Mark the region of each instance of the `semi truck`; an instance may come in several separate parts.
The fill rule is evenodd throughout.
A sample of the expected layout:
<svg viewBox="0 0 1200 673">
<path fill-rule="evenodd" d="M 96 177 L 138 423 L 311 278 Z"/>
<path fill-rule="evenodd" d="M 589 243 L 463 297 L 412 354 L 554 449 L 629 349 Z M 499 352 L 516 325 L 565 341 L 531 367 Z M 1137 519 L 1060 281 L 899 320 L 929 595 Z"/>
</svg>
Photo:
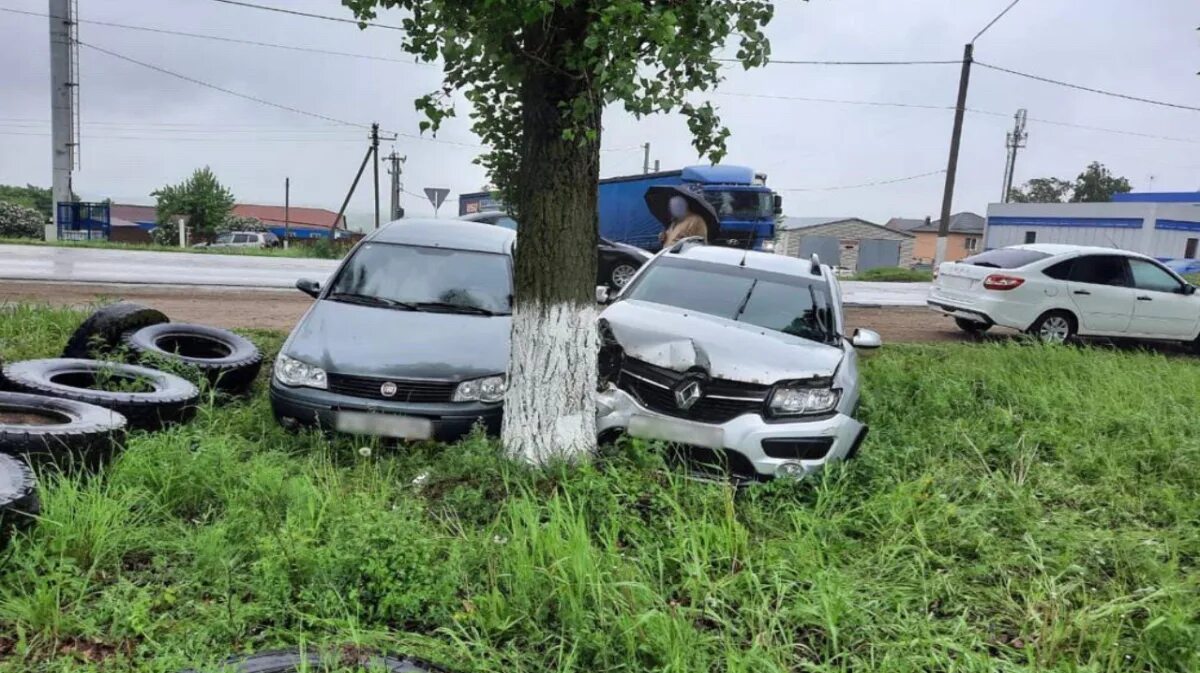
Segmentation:
<svg viewBox="0 0 1200 673">
<path fill-rule="evenodd" d="M 766 176 L 748 167 L 728 165 L 689 166 L 678 170 L 614 177 L 601 180 L 599 184 L 598 201 L 599 234 L 603 238 L 655 251 L 660 247 L 659 235 L 665 228 L 651 213 L 644 200 L 647 188 L 656 185 L 673 185 L 682 186 L 698 193 L 711 205 L 719 218 L 719 229 L 709 242 L 713 244 L 768 251 L 773 250 L 775 233 L 775 219 L 782 211 L 782 198 L 766 186 Z M 505 211 L 505 205 L 492 192 L 479 192 L 459 195 L 459 216 L 484 212 Z"/>
</svg>

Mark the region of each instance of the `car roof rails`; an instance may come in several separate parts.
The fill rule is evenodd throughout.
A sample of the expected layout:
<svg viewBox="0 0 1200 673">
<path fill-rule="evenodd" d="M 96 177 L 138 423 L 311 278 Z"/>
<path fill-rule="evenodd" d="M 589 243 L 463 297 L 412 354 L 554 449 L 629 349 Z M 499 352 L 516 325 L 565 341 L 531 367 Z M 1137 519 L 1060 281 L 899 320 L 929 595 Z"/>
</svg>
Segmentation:
<svg viewBox="0 0 1200 673">
<path fill-rule="evenodd" d="M 706 238 L 699 236 L 694 236 L 682 239 L 673 244 L 668 251 L 672 254 L 679 254 L 688 249 L 697 245 L 706 245 Z"/>
<path fill-rule="evenodd" d="M 821 264 L 817 253 L 813 253 L 811 257 L 810 274 L 817 276 L 822 276 L 821 268 Z"/>
</svg>

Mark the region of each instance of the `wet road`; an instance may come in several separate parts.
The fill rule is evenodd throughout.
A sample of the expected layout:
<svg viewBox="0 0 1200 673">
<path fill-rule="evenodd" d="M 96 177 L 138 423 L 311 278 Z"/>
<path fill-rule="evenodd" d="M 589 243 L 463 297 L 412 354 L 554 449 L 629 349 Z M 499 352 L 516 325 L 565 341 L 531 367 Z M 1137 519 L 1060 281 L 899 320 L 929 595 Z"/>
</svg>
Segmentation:
<svg viewBox="0 0 1200 673">
<path fill-rule="evenodd" d="M 38 246 L 0 245 L 0 279 L 68 283 L 106 283 L 187 286 L 215 286 L 253 288 L 291 288 L 299 278 L 308 278 L 323 282 L 339 263 L 331 260 L 234 255 L 199 254 Z M 844 304 L 862 306 L 924 306 L 929 285 L 925 283 L 888 283 L 843 281 Z"/>
</svg>

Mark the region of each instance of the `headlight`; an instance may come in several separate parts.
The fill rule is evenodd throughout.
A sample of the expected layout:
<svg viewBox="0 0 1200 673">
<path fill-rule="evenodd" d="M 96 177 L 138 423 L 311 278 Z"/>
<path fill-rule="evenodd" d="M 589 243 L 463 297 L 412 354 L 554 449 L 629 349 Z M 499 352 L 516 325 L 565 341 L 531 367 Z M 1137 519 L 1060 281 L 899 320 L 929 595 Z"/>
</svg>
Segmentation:
<svg viewBox="0 0 1200 673">
<path fill-rule="evenodd" d="M 506 375 L 498 375 L 479 379 L 466 381 L 458 385 L 452 398 L 453 402 L 464 402 L 479 401 L 487 403 L 495 403 L 503 401 L 507 386 Z"/>
<path fill-rule="evenodd" d="M 766 252 L 774 252 L 776 245 L 775 240 L 767 240 L 762 243 L 761 247 L 761 251 Z"/>
<path fill-rule="evenodd" d="M 322 389 L 327 389 L 327 379 L 326 372 L 322 369 L 305 363 L 280 353 L 276 360 L 274 368 L 274 377 L 283 385 L 295 387 L 308 387 Z"/>
<path fill-rule="evenodd" d="M 778 416 L 792 416 L 820 414 L 833 410 L 838 404 L 840 397 L 840 391 L 832 388 L 789 386 L 781 386 L 774 391 L 769 403 L 769 408 L 772 414 Z"/>
</svg>

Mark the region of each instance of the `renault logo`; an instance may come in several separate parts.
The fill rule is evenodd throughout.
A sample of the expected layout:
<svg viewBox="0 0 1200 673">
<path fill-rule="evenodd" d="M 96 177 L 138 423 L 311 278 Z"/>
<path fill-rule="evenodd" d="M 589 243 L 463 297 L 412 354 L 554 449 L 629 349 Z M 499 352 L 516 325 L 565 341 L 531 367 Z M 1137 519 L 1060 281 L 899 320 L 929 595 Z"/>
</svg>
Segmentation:
<svg viewBox="0 0 1200 673">
<path fill-rule="evenodd" d="M 690 380 L 685 382 L 673 391 L 676 406 L 681 410 L 689 410 L 702 396 L 702 389 L 699 381 L 694 380 Z"/>
<path fill-rule="evenodd" d="M 393 397 L 397 394 L 398 388 L 396 384 L 392 382 L 384 382 L 380 388 L 380 394 L 385 397 L 389 398 Z"/>
</svg>

